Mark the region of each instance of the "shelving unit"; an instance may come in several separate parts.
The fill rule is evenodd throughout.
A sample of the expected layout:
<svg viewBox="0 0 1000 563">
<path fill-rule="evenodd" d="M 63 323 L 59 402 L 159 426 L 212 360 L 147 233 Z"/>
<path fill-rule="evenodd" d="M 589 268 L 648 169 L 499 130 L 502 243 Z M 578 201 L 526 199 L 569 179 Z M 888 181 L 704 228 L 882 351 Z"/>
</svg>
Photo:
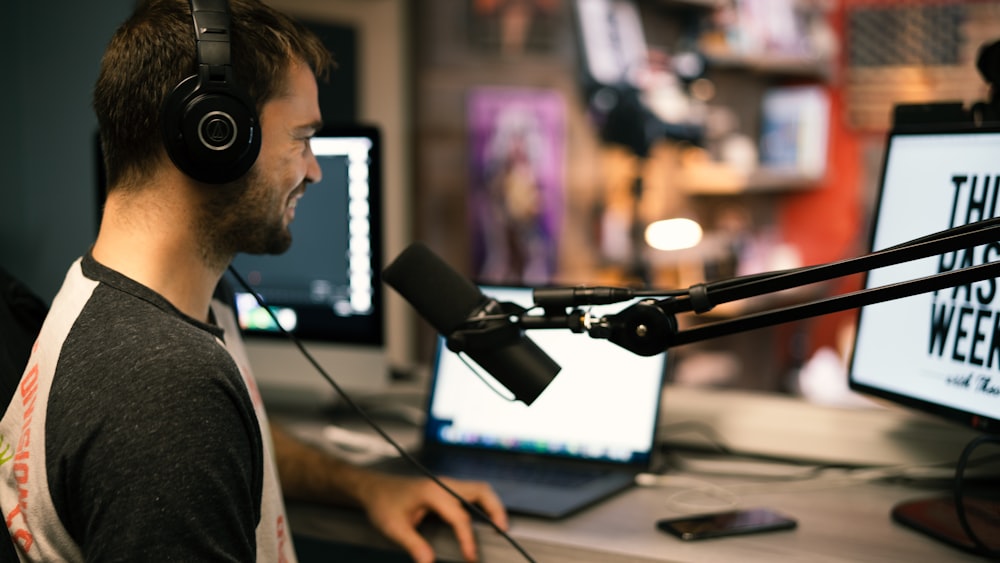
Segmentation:
<svg viewBox="0 0 1000 563">
<path fill-rule="evenodd" d="M 732 250 L 727 247 L 678 265 L 685 257 L 670 256 L 671 261 L 650 259 L 650 272 L 635 268 L 628 246 L 639 249 L 636 226 L 674 215 L 691 215 L 722 238 L 748 232 L 748 238 L 774 225 L 782 200 L 817 187 L 817 178 L 789 171 L 762 168 L 748 172 L 716 162 L 721 151 L 705 151 L 699 158 L 685 159 L 686 143 L 662 140 L 641 158 L 600 136 L 593 113 L 580 89 L 580 41 L 568 3 L 546 23 L 553 26 L 545 45 L 507 53 L 469 33 L 469 8 L 452 0 L 421 0 L 413 11 L 414 117 L 415 231 L 448 262 L 466 273 L 472 273 L 473 242 L 466 219 L 470 191 L 469 160 L 471 156 L 466 108 L 468 91 L 483 85 L 558 92 L 565 101 L 566 152 L 559 239 L 560 259 L 557 283 L 619 285 L 635 283 L 638 274 L 651 273 L 655 284 L 666 288 L 690 272 L 692 276 L 725 266 L 716 256 Z M 771 85 L 826 81 L 829 66 L 813 58 L 743 56 L 730 51 L 722 41 L 699 43 L 693 35 L 706 27 L 716 9 L 730 5 L 733 0 L 636 0 L 647 45 L 666 53 L 690 52 L 698 46 L 717 95 L 707 103 L 732 109 L 738 123 L 735 131 L 758 139 L 762 96 Z M 749 336 L 731 337 L 716 345 L 737 354 L 747 379 L 732 382 L 745 387 L 774 389 L 778 383 L 757 374 L 784 374 L 788 364 L 787 337 L 772 329 Z M 734 221 L 746 219 L 747 231 L 727 231 Z M 430 330 L 422 332 L 423 342 L 431 342 Z M 641 197 L 636 201 L 636 185 L 641 186 Z M 680 163 L 699 165 L 680 169 Z"/>
<path fill-rule="evenodd" d="M 728 35 L 717 29 L 709 31 L 705 36 L 694 37 L 691 30 L 700 30 L 715 10 L 733 6 L 737 0 L 660 0 L 644 4 L 650 43 L 661 41 L 673 34 L 675 38 L 666 40 L 696 46 L 706 65 L 705 77 L 716 86 L 717 98 L 709 101 L 709 105 L 726 107 L 737 117 L 739 132 L 759 145 L 763 126 L 762 99 L 770 88 L 788 84 L 826 84 L 832 77 L 833 63 L 822 56 L 779 51 L 770 53 L 739 52 L 740 47 L 727 45 Z M 764 164 L 754 171 L 744 171 L 744 167 L 735 167 L 719 160 L 697 159 L 697 166 L 686 166 L 678 171 L 675 183 L 684 193 L 694 196 L 711 195 L 732 196 L 806 191 L 820 184 L 818 174 L 801 172 L 790 166 L 777 169 Z M 829 9 L 824 3 L 813 0 L 797 0 L 818 14 Z"/>
<path fill-rule="evenodd" d="M 760 27 L 735 31 L 716 28 L 715 10 L 733 7 L 738 0 L 701 1 L 661 0 L 653 2 L 641 0 L 648 43 L 679 51 L 695 49 L 705 62 L 704 78 L 712 84 L 715 95 L 706 101 L 710 110 L 728 112 L 734 124 L 725 134 L 715 134 L 700 148 L 678 147 L 669 182 L 671 189 L 682 194 L 685 204 L 674 207 L 678 213 L 692 215 L 706 230 L 724 238 L 732 236 L 734 257 L 708 254 L 676 267 L 679 273 L 697 271 L 699 258 L 705 275 L 728 277 L 733 265 L 751 267 L 747 260 L 764 269 L 774 269 L 792 246 L 774 237 L 784 200 L 824 186 L 822 154 L 828 128 L 807 118 L 799 122 L 802 139 L 825 140 L 822 145 L 805 143 L 795 146 L 795 152 L 772 151 L 774 165 L 759 163 L 765 123 L 789 123 L 789 139 L 799 139 L 790 116 L 781 111 L 764 116 L 764 100 L 775 93 L 788 94 L 786 87 L 819 86 L 812 100 L 823 99 L 824 86 L 832 80 L 834 65 L 821 48 L 793 46 L 794 40 L 776 43 L 790 46 L 787 50 L 763 53 L 756 50 L 772 21 L 759 20 Z M 773 390 L 785 387 L 784 378 L 801 359 L 795 341 L 810 330 L 808 323 L 800 322 L 697 344 L 678 351 L 678 362 L 693 360 L 689 365 L 699 365 L 699 358 L 729 357 L 734 370 L 726 384 Z M 722 307 L 705 318 L 688 319 L 693 323 L 709 322 L 751 312 L 762 301 L 776 300 L 791 304 L 815 298 L 824 288 L 810 288 L 815 293 L 793 292 Z M 791 0 L 804 2 L 799 6 L 813 10 L 816 18 L 825 17 L 826 4 L 819 0 Z M 745 151 L 727 161 L 732 146 L 746 148 L 749 144 L 758 150 L 757 167 Z M 767 245 L 774 245 L 775 257 L 763 258 Z M 778 0 L 757 5 L 763 9 L 778 8 Z M 805 112 L 797 115 L 809 117 L 822 114 Z M 811 102 L 797 107 L 815 108 Z M 706 378 L 722 377 L 720 371 Z M 747 19 L 747 11 L 736 15 Z"/>
</svg>

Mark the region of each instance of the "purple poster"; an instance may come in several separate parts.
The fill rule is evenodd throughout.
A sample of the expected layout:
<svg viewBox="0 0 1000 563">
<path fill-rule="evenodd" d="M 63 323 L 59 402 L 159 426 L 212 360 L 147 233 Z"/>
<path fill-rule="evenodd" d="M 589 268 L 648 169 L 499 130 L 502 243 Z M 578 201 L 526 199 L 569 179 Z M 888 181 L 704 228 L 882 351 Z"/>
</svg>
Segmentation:
<svg viewBox="0 0 1000 563">
<path fill-rule="evenodd" d="M 504 88 L 479 88 L 471 91 L 468 102 L 472 180 L 469 197 L 469 216 L 473 240 L 475 277 L 480 282 L 538 284 L 550 283 L 557 266 L 558 235 L 563 211 L 565 142 L 564 103 L 560 93 L 547 90 Z"/>
</svg>

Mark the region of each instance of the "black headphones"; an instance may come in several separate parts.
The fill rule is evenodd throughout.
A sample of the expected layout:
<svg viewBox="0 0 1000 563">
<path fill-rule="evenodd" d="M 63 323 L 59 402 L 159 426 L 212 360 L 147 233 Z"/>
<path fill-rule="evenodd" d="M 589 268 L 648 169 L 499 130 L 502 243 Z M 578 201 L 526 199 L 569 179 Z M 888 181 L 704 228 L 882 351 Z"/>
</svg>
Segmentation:
<svg viewBox="0 0 1000 563">
<path fill-rule="evenodd" d="M 231 64 L 230 37 L 230 14 L 227 0 L 190 0 L 197 50 L 197 73 L 186 78 L 176 86 L 164 102 L 162 114 L 163 139 L 167 153 L 178 168 L 193 179 L 210 184 L 220 184 L 233 181 L 241 177 L 251 168 L 259 153 L 261 143 L 258 117 L 254 104 L 244 90 L 235 83 Z"/>
</svg>

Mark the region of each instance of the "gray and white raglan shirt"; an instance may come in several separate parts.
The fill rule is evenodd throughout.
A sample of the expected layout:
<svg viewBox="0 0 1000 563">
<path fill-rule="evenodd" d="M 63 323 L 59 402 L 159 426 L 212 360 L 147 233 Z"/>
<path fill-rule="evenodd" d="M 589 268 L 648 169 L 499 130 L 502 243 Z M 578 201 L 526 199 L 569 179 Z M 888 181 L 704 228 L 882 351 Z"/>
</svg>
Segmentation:
<svg viewBox="0 0 1000 563">
<path fill-rule="evenodd" d="M 202 323 L 182 314 L 160 295 L 97 262 L 88 254 L 73 264 L 45 322 L 19 386 L 0 425 L 0 509 L 22 561 L 294 561 L 294 555 L 273 460 L 266 416 L 251 376 L 231 309 L 213 300 L 214 324 Z"/>
</svg>

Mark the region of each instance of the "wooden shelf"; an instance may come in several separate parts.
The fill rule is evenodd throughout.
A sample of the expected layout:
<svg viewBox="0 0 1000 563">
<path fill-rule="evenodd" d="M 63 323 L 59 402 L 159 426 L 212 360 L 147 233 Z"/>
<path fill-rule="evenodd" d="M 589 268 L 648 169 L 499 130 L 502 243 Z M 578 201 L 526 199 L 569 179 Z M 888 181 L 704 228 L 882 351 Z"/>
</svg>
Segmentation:
<svg viewBox="0 0 1000 563">
<path fill-rule="evenodd" d="M 761 168 L 748 173 L 736 170 L 725 165 L 707 164 L 681 169 L 676 182 L 684 192 L 693 195 L 736 195 L 754 193 L 773 193 L 811 190 L 818 184 L 820 178 L 793 171 Z"/>
<path fill-rule="evenodd" d="M 659 3 L 666 6 L 675 7 L 691 7 L 709 9 L 723 7 L 725 4 L 725 0 L 658 0 Z"/>
<path fill-rule="evenodd" d="M 704 54 L 710 67 L 730 69 L 744 69 L 755 73 L 818 79 L 825 79 L 830 76 L 832 65 L 829 61 L 815 57 L 789 55 L 777 53 L 773 54 L 747 55 L 735 53 L 706 51 Z"/>
</svg>

